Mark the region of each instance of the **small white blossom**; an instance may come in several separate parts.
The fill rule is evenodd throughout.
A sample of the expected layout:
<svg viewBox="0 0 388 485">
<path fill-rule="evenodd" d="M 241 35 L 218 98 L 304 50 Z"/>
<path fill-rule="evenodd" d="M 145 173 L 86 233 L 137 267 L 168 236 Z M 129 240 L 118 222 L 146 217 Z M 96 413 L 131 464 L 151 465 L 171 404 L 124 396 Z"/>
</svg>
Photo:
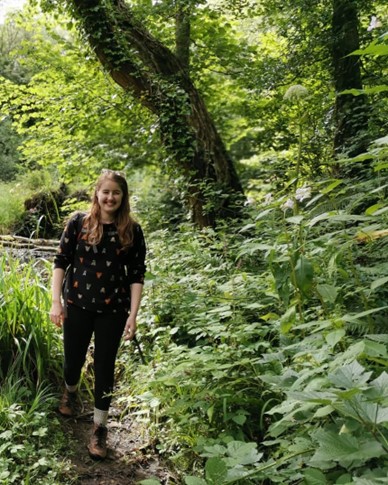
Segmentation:
<svg viewBox="0 0 388 485">
<path fill-rule="evenodd" d="M 299 201 L 303 201 L 303 200 L 311 198 L 311 188 L 306 186 L 297 189 L 295 195 L 295 199 Z"/>
<path fill-rule="evenodd" d="M 309 95 L 308 94 L 308 90 L 303 86 L 299 84 L 298 84 L 291 86 L 286 92 L 283 99 L 294 101 L 292 100 L 296 100 L 304 98 Z"/>
<path fill-rule="evenodd" d="M 282 206 L 282 208 L 283 210 L 292 209 L 294 208 L 294 201 L 292 199 L 288 199 Z"/>
<path fill-rule="evenodd" d="M 264 205 L 268 205 L 273 201 L 273 197 L 272 193 L 269 193 L 265 196 Z"/>
<path fill-rule="evenodd" d="M 380 21 L 375 15 L 371 16 L 371 20 L 369 25 L 367 29 L 367 31 L 371 31 L 382 26 L 381 22 Z"/>
<path fill-rule="evenodd" d="M 244 206 L 254 205 L 255 203 L 255 199 L 251 197 L 248 197 L 244 203 Z"/>
</svg>

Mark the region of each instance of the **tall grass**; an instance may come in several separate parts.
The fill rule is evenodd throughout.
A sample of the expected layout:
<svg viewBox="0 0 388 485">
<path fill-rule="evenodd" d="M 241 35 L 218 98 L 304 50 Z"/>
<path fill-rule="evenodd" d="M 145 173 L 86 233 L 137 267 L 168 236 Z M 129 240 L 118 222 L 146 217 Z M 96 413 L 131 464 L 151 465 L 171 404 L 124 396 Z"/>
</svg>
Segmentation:
<svg viewBox="0 0 388 485">
<path fill-rule="evenodd" d="M 6 253 L 0 259 L 0 339 L 1 371 L 4 379 L 12 366 L 13 373 L 22 377 L 29 386 L 39 385 L 48 380 L 58 375 L 60 362 L 60 341 L 59 334 L 49 320 L 48 315 L 49 306 L 48 277 L 49 262 L 41 260 L 34 262 L 24 263 L 11 257 Z"/>
<path fill-rule="evenodd" d="M 24 209 L 23 205 L 25 197 L 25 191 L 15 186 L 15 183 L 10 184 L 8 183 L 0 182 L 0 234 L 8 233 L 10 227 L 14 225 L 15 221 L 19 220 Z"/>
<path fill-rule="evenodd" d="M 50 302 L 48 287 L 50 267 L 49 262 L 43 259 L 23 262 L 5 253 L 0 258 L 0 435 L 0 483 L 24 485 L 39 483 L 50 485 L 73 483 L 66 460 L 69 450 L 68 438 L 64 436 L 59 422 L 54 413 L 56 400 L 55 383 L 58 381 L 62 362 L 60 333 L 50 321 L 48 314 Z"/>
<path fill-rule="evenodd" d="M 7 234 L 22 221 L 25 214 L 24 202 L 35 193 L 44 192 L 48 192 L 58 189 L 59 183 L 56 176 L 47 171 L 41 170 L 36 170 L 24 173 L 20 175 L 11 183 L 0 182 L 0 234 Z"/>
</svg>

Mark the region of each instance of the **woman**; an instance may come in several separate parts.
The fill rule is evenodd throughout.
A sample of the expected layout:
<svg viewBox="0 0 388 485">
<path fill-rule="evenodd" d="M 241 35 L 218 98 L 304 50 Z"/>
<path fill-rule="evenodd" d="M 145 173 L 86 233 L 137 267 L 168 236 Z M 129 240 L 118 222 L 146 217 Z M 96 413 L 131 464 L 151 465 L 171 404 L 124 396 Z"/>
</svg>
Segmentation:
<svg viewBox="0 0 388 485">
<path fill-rule="evenodd" d="M 127 182 L 119 172 L 104 170 L 98 179 L 90 209 L 86 214 L 76 214 L 69 221 L 61 237 L 58 253 L 55 257 L 52 284 L 52 307 L 50 313 L 50 320 L 59 327 L 63 324 L 64 344 L 64 369 L 65 389 L 58 411 L 65 416 L 74 416 L 78 384 L 91 338 L 94 333 L 94 370 L 95 378 L 94 401 L 94 424 L 88 448 L 90 456 L 95 459 L 104 459 L 107 454 L 107 421 L 114 381 L 114 371 L 116 356 L 123 333 L 125 341 L 135 338 L 137 316 L 144 282 L 146 249 L 143 233 L 140 226 L 131 218 Z M 62 302 L 61 293 L 66 272 L 66 278 Z"/>
</svg>

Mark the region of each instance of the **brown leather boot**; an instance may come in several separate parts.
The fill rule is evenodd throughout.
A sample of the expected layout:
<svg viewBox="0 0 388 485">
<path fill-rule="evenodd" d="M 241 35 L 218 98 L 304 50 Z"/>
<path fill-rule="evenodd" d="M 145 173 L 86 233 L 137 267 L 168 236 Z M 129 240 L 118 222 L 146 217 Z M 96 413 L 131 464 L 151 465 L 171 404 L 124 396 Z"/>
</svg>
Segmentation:
<svg viewBox="0 0 388 485">
<path fill-rule="evenodd" d="M 94 424 L 93 431 L 91 435 L 88 447 L 89 454 L 93 459 L 98 460 L 104 460 L 107 455 L 107 429 L 105 426 Z"/>
<path fill-rule="evenodd" d="M 70 392 L 66 389 L 65 389 L 58 408 L 59 413 L 63 415 L 63 416 L 70 417 L 75 415 L 76 413 L 76 407 L 77 393 L 75 392 Z"/>
</svg>

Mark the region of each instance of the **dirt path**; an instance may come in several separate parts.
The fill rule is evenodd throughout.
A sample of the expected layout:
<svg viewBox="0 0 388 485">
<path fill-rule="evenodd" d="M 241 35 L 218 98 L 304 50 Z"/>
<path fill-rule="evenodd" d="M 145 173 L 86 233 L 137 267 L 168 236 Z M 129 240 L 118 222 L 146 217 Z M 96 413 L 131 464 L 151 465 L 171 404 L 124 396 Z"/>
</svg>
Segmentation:
<svg viewBox="0 0 388 485">
<path fill-rule="evenodd" d="M 74 453 L 71 457 L 72 472 L 78 477 L 74 483 L 76 485 L 134 485 L 145 479 L 156 478 L 164 485 L 174 485 L 179 483 L 162 463 L 156 451 L 150 442 L 146 430 L 134 421 L 127 417 L 119 421 L 119 411 L 112 409 L 108 425 L 108 455 L 106 460 L 99 462 L 93 460 L 88 456 L 87 446 L 92 426 L 92 412 L 85 412 L 76 418 L 61 418 L 63 423 L 64 431 L 72 436 L 74 440 Z"/>
</svg>

